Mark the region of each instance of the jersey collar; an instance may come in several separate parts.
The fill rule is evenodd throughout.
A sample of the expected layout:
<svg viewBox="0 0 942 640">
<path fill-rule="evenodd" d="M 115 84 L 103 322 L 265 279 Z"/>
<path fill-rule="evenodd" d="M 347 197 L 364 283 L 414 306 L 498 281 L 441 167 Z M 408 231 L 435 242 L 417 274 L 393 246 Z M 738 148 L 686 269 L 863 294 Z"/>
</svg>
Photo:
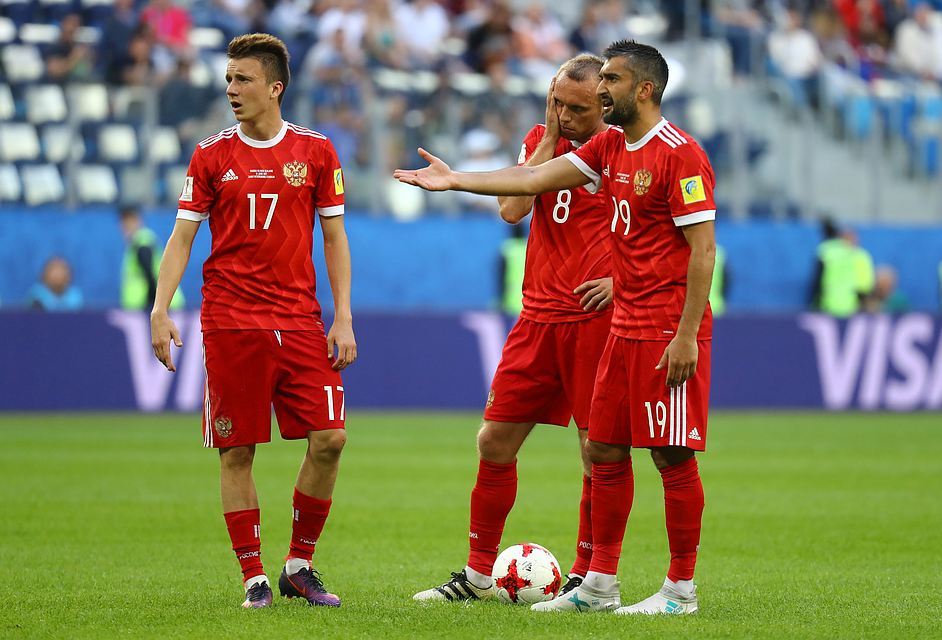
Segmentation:
<svg viewBox="0 0 942 640">
<path fill-rule="evenodd" d="M 255 148 L 269 148 L 278 144 L 286 135 L 288 125 L 287 121 L 283 120 L 281 129 L 279 131 L 273 138 L 264 141 L 251 138 L 244 134 L 241 128 L 241 123 L 237 128 L 237 133 L 240 139 L 246 144 Z"/>
<path fill-rule="evenodd" d="M 626 139 L 625 143 L 626 149 L 631 152 L 639 150 L 647 144 L 663 127 L 667 125 L 667 119 L 662 117 L 662 119 L 654 126 L 640 139 L 634 143 L 628 143 Z"/>
</svg>

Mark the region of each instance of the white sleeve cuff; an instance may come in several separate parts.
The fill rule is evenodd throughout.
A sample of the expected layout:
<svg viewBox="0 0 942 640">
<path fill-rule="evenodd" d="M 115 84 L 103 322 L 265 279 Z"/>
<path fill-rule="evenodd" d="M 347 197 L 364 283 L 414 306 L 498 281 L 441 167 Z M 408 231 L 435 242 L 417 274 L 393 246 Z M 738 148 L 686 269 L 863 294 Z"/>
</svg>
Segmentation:
<svg viewBox="0 0 942 640">
<path fill-rule="evenodd" d="M 601 186 L 601 177 L 594 171 L 580 158 L 574 152 L 570 152 L 562 156 L 568 160 L 590 180 L 584 185 L 588 193 L 596 194 Z"/>
<path fill-rule="evenodd" d="M 320 207 L 316 208 L 317 214 L 322 217 L 333 217 L 345 214 L 344 213 L 344 205 L 343 204 L 327 207 Z"/>
<path fill-rule="evenodd" d="M 209 218 L 209 212 L 201 213 L 183 209 L 178 209 L 176 217 L 178 219 L 182 219 L 197 222 L 201 222 Z"/>
<path fill-rule="evenodd" d="M 686 226 L 703 222 L 716 220 L 715 219 L 716 210 L 707 210 L 688 214 L 682 216 L 674 217 L 673 219 L 675 226 L 679 227 Z"/>
</svg>

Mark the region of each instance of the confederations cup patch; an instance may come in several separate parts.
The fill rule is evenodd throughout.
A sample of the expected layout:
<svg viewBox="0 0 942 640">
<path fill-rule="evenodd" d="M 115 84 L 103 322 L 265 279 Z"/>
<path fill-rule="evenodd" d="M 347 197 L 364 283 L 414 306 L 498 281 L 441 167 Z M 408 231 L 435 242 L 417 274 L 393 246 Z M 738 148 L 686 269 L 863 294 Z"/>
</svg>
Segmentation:
<svg viewBox="0 0 942 640">
<path fill-rule="evenodd" d="M 226 417 L 220 417 L 215 420 L 214 424 L 214 428 L 220 438 L 226 439 L 232 434 L 232 422 L 230 418 Z"/>
<path fill-rule="evenodd" d="M 491 389 L 488 394 L 487 400 L 486 403 L 486 408 L 490 408 L 493 404 L 495 398 L 495 394 L 493 390 L 494 389 Z"/>
<path fill-rule="evenodd" d="M 293 186 L 298 187 L 302 186 L 307 178 L 308 168 L 305 163 L 298 161 L 283 164 L 283 173 L 288 182 Z"/>
<path fill-rule="evenodd" d="M 635 194 L 638 195 L 643 195 L 647 193 L 652 181 L 652 173 L 645 169 L 641 169 L 636 172 L 633 183 Z"/>
</svg>

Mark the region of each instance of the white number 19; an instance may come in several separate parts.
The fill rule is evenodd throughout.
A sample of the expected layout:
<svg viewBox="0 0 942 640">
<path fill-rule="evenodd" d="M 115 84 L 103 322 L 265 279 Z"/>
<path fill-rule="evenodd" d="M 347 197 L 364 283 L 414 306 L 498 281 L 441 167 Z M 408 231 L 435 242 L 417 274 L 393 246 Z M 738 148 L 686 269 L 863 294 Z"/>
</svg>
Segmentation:
<svg viewBox="0 0 942 640">
<path fill-rule="evenodd" d="M 656 421 L 660 429 L 660 433 L 659 437 L 663 438 L 667 420 L 667 408 L 664 402 L 658 400 L 652 413 L 652 402 L 645 402 L 645 407 L 647 411 L 647 415 L 649 424 L 649 431 L 651 439 L 655 437 L 654 431 L 655 415 L 656 413 Z"/>
<path fill-rule="evenodd" d="M 278 199 L 278 194 L 260 194 L 262 199 L 270 199 L 271 201 L 268 213 L 262 229 L 264 230 L 268 230 L 273 216 Z M 256 194 L 250 192 L 247 196 L 250 202 L 250 229 L 256 229 Z"/>
</svg>

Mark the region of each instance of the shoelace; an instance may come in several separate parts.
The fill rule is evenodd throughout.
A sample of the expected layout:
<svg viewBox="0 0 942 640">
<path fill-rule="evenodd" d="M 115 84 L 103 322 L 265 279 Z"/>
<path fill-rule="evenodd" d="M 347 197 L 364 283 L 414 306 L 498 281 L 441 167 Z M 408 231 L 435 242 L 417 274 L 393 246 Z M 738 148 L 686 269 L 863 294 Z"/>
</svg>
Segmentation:
<svg viewBox="0 0 942 640">
<path fill-rule="evenodd" d="M 249 588 L 247 592 L 247 599 L 252 602 L 260 600 L 264 598 L 268 589 L 267 583 L 258 583 Z"/>
<path fill-rule="evenodd" d="M 315 592 L 326 593 L 326 589 L 324 587 L 318 571 L 312 568 L 313 569 L 302 569 L 298 572 L 298 576 L 306 586 L 314 590 Z"/>
</svg>

